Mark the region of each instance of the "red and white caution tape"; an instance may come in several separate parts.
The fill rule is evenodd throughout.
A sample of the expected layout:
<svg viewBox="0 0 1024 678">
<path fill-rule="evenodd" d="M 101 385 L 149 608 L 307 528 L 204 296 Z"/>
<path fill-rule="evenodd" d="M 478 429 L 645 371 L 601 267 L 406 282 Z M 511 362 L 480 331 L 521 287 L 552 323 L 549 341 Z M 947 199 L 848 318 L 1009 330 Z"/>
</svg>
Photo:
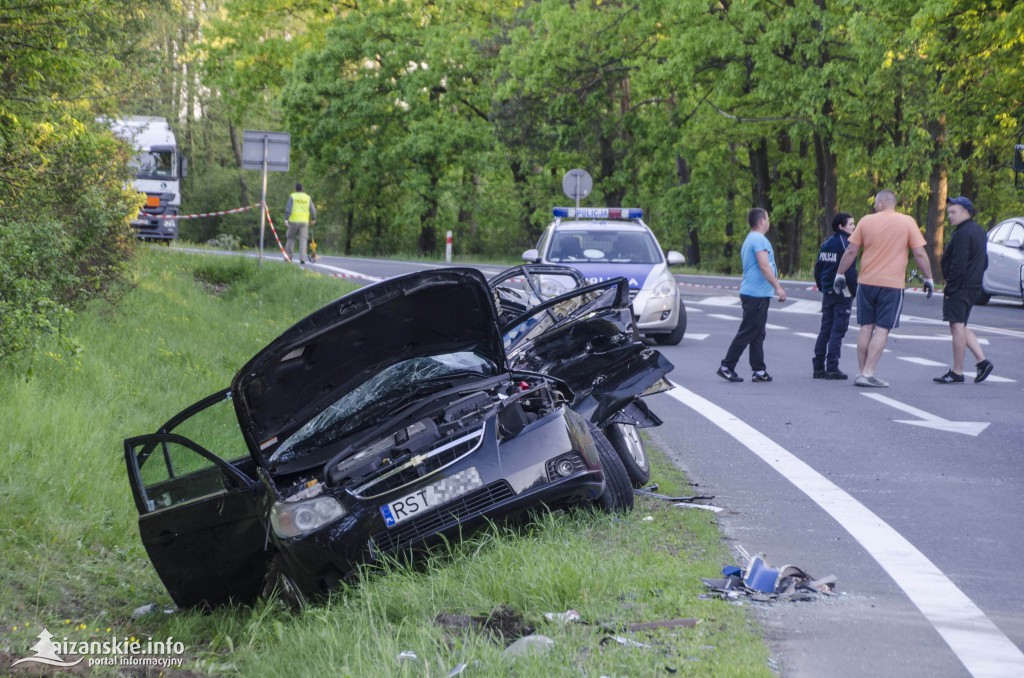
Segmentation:
<svg viewBox="0 0 1024 678">
<path fill-rule="evenodd" d="M 292 260 L 287 253 L 282 245 L 272 221 L 269 209 L 264 202 L 263 208 L 265 212 L 267 221 L 273 234 L 279 248 L 285 260 L 286 261 L 291 262 Z"/>
<path fill-rule="evenodd" d="M 144 219 L 178 220 L 202 218 L 216 216 L 220 216 L 243 212 L 259 207 L 261 203 L 258 202 L 252 205 L 223 211 L 185 215 L 157 215 L 140 212 L 137 218 Z"/>
</svg>

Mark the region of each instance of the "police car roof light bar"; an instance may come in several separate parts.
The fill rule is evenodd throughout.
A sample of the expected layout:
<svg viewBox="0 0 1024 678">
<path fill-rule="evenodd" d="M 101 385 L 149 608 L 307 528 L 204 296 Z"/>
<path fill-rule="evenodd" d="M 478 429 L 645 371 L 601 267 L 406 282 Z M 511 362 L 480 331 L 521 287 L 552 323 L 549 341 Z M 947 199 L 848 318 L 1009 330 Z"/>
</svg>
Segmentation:
<svg viewBox="0 0 1024 678">
<path fill-rule="evenodd" d="M 578 208 L 568 207 L 555 207 L 553 210 L 553 216 L 561 218 L 576 218 L 583 219 L 587 218 L 596 219 L 641 219 L 644 211 L 640 208 L 625 208 L 591 207 Z"/>
</svg>

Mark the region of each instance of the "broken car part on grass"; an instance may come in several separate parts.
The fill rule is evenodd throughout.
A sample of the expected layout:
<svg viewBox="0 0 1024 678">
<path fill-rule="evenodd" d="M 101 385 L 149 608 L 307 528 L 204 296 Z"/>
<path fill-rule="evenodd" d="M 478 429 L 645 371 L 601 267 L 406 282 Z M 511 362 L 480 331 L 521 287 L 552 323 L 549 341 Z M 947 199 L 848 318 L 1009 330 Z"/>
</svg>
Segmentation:
<svg viewBox="0 0 1024 678">
<path fill-rule="evenodd" d="M 151 434 L 125 440 L 124 451 L 143 544 L 171 597 L 181 607 L 244 603 L 275 590 L 293 607 L 330 591 L 364 564 L 466 536 L 496 520 L 520 516 L 539 506 L 596 505 L 613 512 L 633 507 L 632 486 L 648 482 L 650 465 L 636 428 L 661 424 L 639 396 L 665 389 L 672 364 L 638 339 L 626 281 L 621 278 L 590 285 L 572 268 L 516 266 L 488 282 L 476 269 L 437 269 L 384 280 L 340 298 L 299 321 L 251 359 L 233 378 L 231 386 L 192 405 Z"/>
</svg>

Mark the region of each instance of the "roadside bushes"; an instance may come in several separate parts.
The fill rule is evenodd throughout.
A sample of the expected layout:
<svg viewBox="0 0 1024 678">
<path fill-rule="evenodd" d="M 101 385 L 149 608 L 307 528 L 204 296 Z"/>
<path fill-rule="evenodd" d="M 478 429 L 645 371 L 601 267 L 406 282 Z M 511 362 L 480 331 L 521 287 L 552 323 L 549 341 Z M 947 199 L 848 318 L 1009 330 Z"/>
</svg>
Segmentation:
<svg viewBox="0 0 1024 678">
<path fill-rule="evenodd" d="M 118 295 L 135 245 L 128 219 L 139 209 L 140 197 L 126 187 L 129 177 L 127 147 L 95 124 L 64 117 L 53 122 L 24 124 L 8 119 L 0 146 L 0 164 L 8 160 L 6 181 L 0 184 L 0 358 L 7 358 L 30 346 L 35 338 L 48 334 L 60 334 L 64 323 L 88 300 L 100 297 L 112 299 Z M 13 162 L 17 159 L 31 158 L 33 162 Z"/>
</svg>

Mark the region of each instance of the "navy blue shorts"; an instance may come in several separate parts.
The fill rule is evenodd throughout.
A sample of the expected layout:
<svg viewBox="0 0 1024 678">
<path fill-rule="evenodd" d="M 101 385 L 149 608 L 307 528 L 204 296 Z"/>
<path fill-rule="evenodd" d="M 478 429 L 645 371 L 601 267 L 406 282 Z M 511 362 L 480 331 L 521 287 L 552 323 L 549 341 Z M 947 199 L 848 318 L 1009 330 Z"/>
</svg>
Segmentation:
<svg viewBox="0 0 1024 678">
<path fill-rule="evenodd" d="M 890 330 L 899 327 L 899 319 L 903 302 L 904 290 L 900 289 L 859 284 L 857 292 L 857 321 L 861 326 L 872 324 L 882 328 Z"/>
</svg>

